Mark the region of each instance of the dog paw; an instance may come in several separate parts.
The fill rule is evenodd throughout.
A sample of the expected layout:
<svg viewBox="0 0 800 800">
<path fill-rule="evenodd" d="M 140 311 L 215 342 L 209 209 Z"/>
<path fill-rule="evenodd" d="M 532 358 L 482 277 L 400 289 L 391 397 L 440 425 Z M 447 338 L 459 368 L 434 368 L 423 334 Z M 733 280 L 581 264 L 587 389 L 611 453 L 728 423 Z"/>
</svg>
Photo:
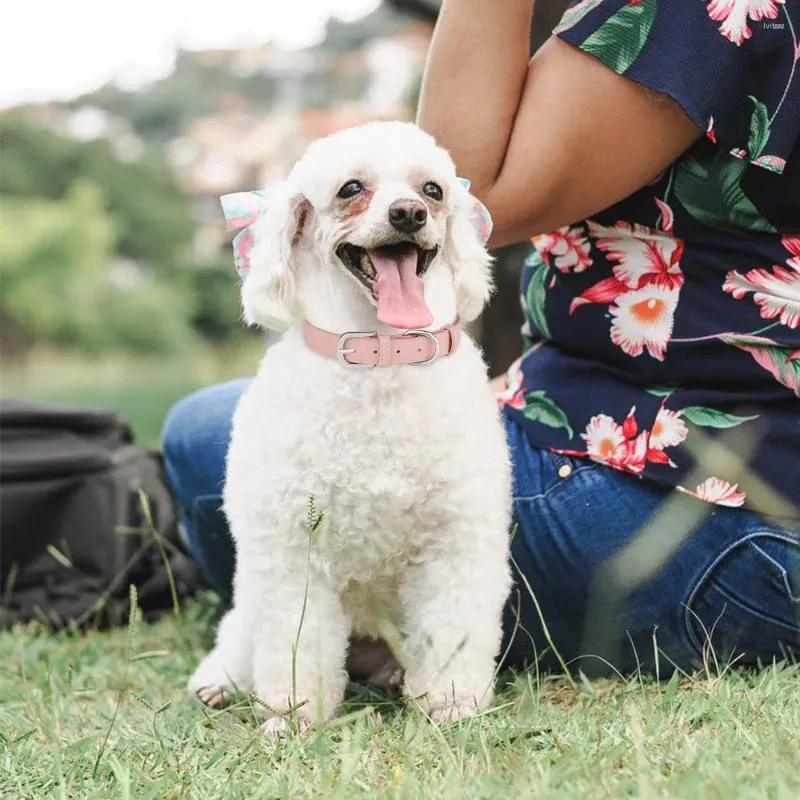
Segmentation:
<svg viewBox="0 0 800 800">
<path fill-rule="evenodd" d="M 446 723 L 468 718 L 475 715 L 478 710 L 476 703 L 470 700 L 460 700 L 456 699 L 435 706 L 430 709 L 429 713 L 431 720 L 435 723 Z"/>
<path fill-rule="evenodd" d="M 203 703 L 212 707 L 220 707 L 229 703 L 234 693 L 238 691 L 247 691 L 248 686 L 238 685 L 217 648 L 205 657 L 197 667 L 187 682 L 187 688 L 190 694 L 198 697 Z"/>
<path fill-rule="evenodd" d="M 285 716 L 273 715 L 264 721 L 259 729 L 261 733 L 270 738 L 275 738 L 286 735 L 291 732 L 292 726 L 290 722 Z M 297 727 L 300 733 L 304 732 L 310 727 L 311 723 L 300 716 L 297 720 Z"/>
<path fill-rule="evenodd" d="M 212 684 L 212 685 L 199 688 L 193 693 L 206 705 L 213 708 L 221 708 L 225 706 L 231 701 L 227 691 L 227 687 L 219 684 Z"/>
<path fill-rule="evenodd" d="M 404 670 L 394 658 L 390 658 L 388 661 L 368 677 L 367 682 L 379 688 L 388 693 L 395 691 L 401 688 L 404 680 Z"/>
</svg>

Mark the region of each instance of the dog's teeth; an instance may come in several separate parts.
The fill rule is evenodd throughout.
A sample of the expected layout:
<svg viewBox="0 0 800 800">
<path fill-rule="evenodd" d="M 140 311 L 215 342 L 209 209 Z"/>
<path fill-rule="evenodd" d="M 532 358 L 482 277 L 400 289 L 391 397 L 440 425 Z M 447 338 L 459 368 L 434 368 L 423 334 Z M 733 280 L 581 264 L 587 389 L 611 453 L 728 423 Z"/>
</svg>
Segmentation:
<svg viewBox="0 0 800 800">
<path fill-rule="evenodd" d="M 363 273 L 368 277 L 373 278 L 377 275 L 373 264 L 368 254 L 364 252 L 361 259 L 361 264 L 360 266 Z"/>
</svg>

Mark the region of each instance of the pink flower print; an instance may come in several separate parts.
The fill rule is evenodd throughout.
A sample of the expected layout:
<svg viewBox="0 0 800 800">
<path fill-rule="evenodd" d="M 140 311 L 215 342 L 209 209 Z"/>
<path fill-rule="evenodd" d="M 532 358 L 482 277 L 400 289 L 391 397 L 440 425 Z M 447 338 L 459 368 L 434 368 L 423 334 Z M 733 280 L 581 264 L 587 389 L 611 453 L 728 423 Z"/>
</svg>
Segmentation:
<svg viewBox="0 0 800 800">
<path fill-rule="evenodd" d="M 612 316 L 611 337 L 613 343 L 618 346 L 627 354 L 633 357 L 641 355 L 645 348 L 652 357 L 660 361 L 664 360 L 667 346 L 672 333 L 675 309 L 678 301 L 678 291 L 653 285 L 649 285 L 638 291 L 626 292 L 616 298 L 616 304 L 609 309 Z"/>
<path fill-rule="evenodd" d="M 783 236 L 781 242 L 785 249 L 787 249 L 792 256 L 786 262 L 788 266 L 800 272 L 800 236 Z"/>
<path fill-rule="evenodd" d="M 591 267 L 590 245 L 580 228 L 571 228 L 567 226 L 552 232 L 535 237 L 533 242 L 542 257 L 550 267 L 551 255 L 553 258 L 553 265 L 561 272 L 581 272 Z"/>
<path fill-rule="evenodd" d="M 674 213 L 668 204 L 658 198 L 653 198 L 660 212 L 659 223 L 659 229 L 672 235 L 674 226 Z"/>
<path fill-rule="evenodd" d="M 756 165 L 777 173 L 779 174 L 784 171 L 786 164 L 786 160 L 781 157 L 773 155 L 762 155 L 755 159 L 753 163 Z"/>
<path fill-rule="evenodd" d="M 521 359 L 517 359 L 509 368 L 507 372 L 507 388 L 502 392 L 497 394 L 496 399 L 498 403 L 501 407 L 506 406 L 518 410 L 522 410 L 525 406 L 525 389 L 522 387 L 524 375 L 520 367 Z"/>
<path fill-rule="evenodd" d="M 737 46 L 741 46 L 745 39 L 749 39 L 753 35 L 747 21 L 757 22 L 766 19 L 775 19 L 778 14 L 778 6 L 783 4 L 785 0 L 710 0 L 707 9 L 710 19 L 722 23 L 718 29 L 722 35 Z"/>
<path fill-rule="evenodd" d="M 642 473 L 647 459 L 647 451 L 648 431 L 639 432 L 634 414 L 636 408 L 632 408 L 622 425 L 618 424 L 610 416 L 603 414 L 595 415 L 588 424 L 585 432 L 581 436 L 587 444 L 587 455 L 594 460 L 634 474 Z"/>
<path fill-rule="evenodd" d="M 732 484 L 722 479 L 715 477 L 710 477 L 697 486 L 694 491 L 678 486 L 678 490 L 702 500 L 719 505 L 734 507 L 741 507 L 746 500 L 746 493 L 738 490 L 738 484 Z"/>
<path fill-rule="evenodd" d="M 772 374 L 776 381 L 785 386 L 800 398 L 800 349 L 786 355 L 783 349 L 777 346 L 759 346 L 755 344 L 742 343 L 736 345 L 751 355 L 757 364 Z M 750 337 L 755 340 L 762 337 Z"/>
<path fill-rule="evenodd" d="M 641 225 L 621 222 L 610 228 L 589 221 L 590 236 L 597 237 L 597 247 L 607 253 L 610 260 L 618 263 L 613 268 L 613 278 L 605 279 L 584 292 L 571 302 L 570 315 L 580 306 L 587 303 L 613 303 L 620 294 L 649 285 L 655 285 L 679 291 L 683 283 L 683 274 L 679 265 L 684 247 L 683 241 L 660 231 L 653 230 Z M 660 203 L 662 220 L 671 225 L 671 211 L 666 204 Z"/>
<path fill-rule="evenodd" d="M 587 444 L 587 453 L 593 460 L 609 463 L 615 460 L 625 444 L 625 437 L 621 426 L 609 416 L 604 414 L 600 414 L 592 417 L 585 431 L 581 436 Z"/>
<path fill-rule="evenodd" d="M 684 278 L 680 265 L 684 247 L 683 241 L 673 236 L 674 216 L 671 208 L 664 201 L 656 200 L 661 230 L 619 220 L 612 228 L 588 221 L 589 234 L 596 239 L 597 248 L 608 254 L 609 261 L 616 262 L 612 269 L 613 277 L 602 280 L 572 300 L 569 311 L 570 315 L 580 306 L 589 303 L 608 304 L 612 319 L 611 340 L 630 356 L 639 356 L 646 349 L 651 356 L 663 361 L 666 348 L 672 333 L 674 315 Z"/>
<path fill-rule="evenodd" d="M 679 290 L 683 283 L 683 275 L 679 265 L 684 249 L 683 241 L 671 235 L 674 219 L 671 208 L 661 200 L 656 200 L 663 230 L 652 229 L 642 225 L 621 221 L 610 227 L 600 225 L 592 221 L 588 221 L 589 235 L 595 238 L 597 247 L 608 254 L 608 259 L 617 263 L 613 268 L 613 278 L 603 280 L 574 300 L 570 308 L 570 313 L 585 303 L 612 303 L 618 294 L 650 284 L 655 284 Z"/>
<path fill-rule="evenodd" d="M 723 286 L 724 291 L 731 294 L 735 299 L 740 300 L 749 292 L 753 292 L 753 301 L 759 306 L 761 318 L 768 320 L 778 318 L 781 323 L 793 329 L 800 327 L 800 271 L 775 265 L 771 271 L 764 269 L 753 269 L 742 275 L 735 271 L 728 272 Z"/>
<path fill-rule="evenodd" d="M 653 283 L 678 290 L 683 284 L 683 276 L 679 265 L 684 249 L 683 241 L 664 232 L 641 225 L 622 221 L 609 228 L 589 221 L 589 234 L 597 239 L 596 246 L 607 253 L 610 260 L 618 263 L 613 269 L 614 276 L 629 289 L 638 289 L 647 284 Z M 672 226 L 672 212 L 666 204 L 659 201 L 661 220 Z"/>
<path fill-rule="evenodd" d="M 791 256 L 786 262 L 788 268 L 778 265 L 773 266 L 772 271 L 764 269 L 751 269 L 743 275 L 737 271 L 728 272 L 722 289 L 730 294 L 739 301 L 749 292 L 753 292 L 753 299 L 760 309 L 760 314 L 763 319 L 773 319 L 777 317 L 782 324 L 794 329 L 800 327 L 800 236 L 783 236 L 781 242 Z"/>
<path fill-rule="evenodd" d="M 673 447 L 682 443 L 687 435 L 687 428 L 681 416 L 681 412 L 667 409 L 662 407 L 657 415 L 650 433 L 649 448 L 661 450 L 667 447 Z"/>
<path fill-rule="evenodd" d="M 591 303 L 602 304 L 608 304 L 612 303 L 622 294 L 626 292 L 628 287 L 614 276 L 599 282 L 582 293 L 580 296 L 573 299 L 570 305 L 569 314 L 572 315 L 576 309 L 582 305 Z"/>
<path fill-rule="evenodd" d="M 680 412 L 668 411 L 662 408 L 657 415 L 652 431 L 639 430 L 633 406 L 621 425 L 607 414 L 598 414 L 592 417 L 581 437 L 586 444 L 586 452 L 562 449 L 555 452 L 578 457 L 589 457 L 596 461 L 633 474 L 641 474 L 647 462 L 677 467 L 663 449 L 678 444 L 686 437 L 686 426 L 680 418 Z"/>
</svg>

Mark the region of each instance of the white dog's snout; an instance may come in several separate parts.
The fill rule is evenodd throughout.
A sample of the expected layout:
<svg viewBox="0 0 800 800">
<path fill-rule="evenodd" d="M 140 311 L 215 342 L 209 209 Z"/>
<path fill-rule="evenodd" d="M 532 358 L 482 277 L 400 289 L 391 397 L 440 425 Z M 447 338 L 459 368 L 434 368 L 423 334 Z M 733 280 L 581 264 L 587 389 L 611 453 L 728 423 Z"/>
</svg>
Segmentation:
<svg viewBox="0 0 800 800">
<path fill-rule="evenodd" d="M 403 200 L 395 200 L 388 208 L 388 218 L 391 225 L 397 230 L 403 233 L 415 233 L 421 229 L 426 223 L 428 215 L 426 206 L 421 202 L 417 200 Z"/>
</svg>

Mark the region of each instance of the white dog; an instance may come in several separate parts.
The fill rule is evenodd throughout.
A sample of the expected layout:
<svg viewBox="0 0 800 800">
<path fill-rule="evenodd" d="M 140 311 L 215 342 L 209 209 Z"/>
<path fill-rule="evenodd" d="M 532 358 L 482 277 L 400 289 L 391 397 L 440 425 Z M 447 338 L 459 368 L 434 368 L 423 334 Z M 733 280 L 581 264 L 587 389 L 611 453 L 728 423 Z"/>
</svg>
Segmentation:
<svg viewBox="0 0 800 800">
<path fill-rule="evenodd" d="M 343 697 L 350 634 L 377 637 L 392 629 L 400 632 L 405 695 L 419 702 L 434 719 L 453 719 L 471 714 L 491 702 L 495 662 L 500 647 L 502 609 L 509 590 L 510 468 L 504 431 L 480 352 L 458 325 L 476 318 L 491 294 L 490 258 L 475 222 L 476 201 L 456 175 L 451 157 L 426 134 L 410 123 L 380 122 L 342 131 L 313 143 L 285 180 L 266 193 L 264 207 L 252 227 L 252 253 L 241 291 L 245 321 L 284 332 L 267 351 L 255 378 L 235 412 L 223 504 L 236 545 L 235 602 L 219 626 L 216 645 L 189 680 L 189 688 L 209 704 L 219 703 L 230 688 L 253 692 L 269 713 L 264 730 L 282 730 L 291 711 L 303 725 L 332 717 Z"/>
</svg>

